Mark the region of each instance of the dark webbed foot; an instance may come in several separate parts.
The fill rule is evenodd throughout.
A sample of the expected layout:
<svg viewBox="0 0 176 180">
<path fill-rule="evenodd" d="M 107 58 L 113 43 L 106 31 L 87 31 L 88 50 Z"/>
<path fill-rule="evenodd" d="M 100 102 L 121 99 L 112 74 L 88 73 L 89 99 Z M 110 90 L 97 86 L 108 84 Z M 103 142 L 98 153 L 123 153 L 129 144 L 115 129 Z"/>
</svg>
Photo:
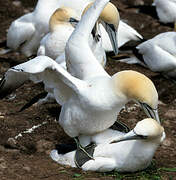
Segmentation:
<svg viewBox="0 0 176 180">
<path fill-rule="evenodd" d="M 83 164 L 92 159 L 94 159 L 93 156 L 94 150 L 96 146 L 96 144 L 94 143 L 92 143 L 86 146 L 87 147 L 82 147 L 82 145 L 80 143 L 78 138 L 76 138 L 78 137 L 74 138 L 76 142 L 77 146 L 77 149 L 75 155 L 75 164 L 78 165 L 76 166 L 80 168 Z"/>
</svg>

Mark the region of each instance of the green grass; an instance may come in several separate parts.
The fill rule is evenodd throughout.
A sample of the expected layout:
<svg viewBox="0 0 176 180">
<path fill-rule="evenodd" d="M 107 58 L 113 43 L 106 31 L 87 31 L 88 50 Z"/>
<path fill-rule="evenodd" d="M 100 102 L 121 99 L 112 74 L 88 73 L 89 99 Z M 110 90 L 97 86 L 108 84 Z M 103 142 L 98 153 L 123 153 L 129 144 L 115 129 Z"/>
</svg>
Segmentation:
<svg viewBox="0 0 176 180">
<path fill-rule="evenodd" d="M 138 180 L 160 180 L 162 179 L 159 169 L 156 168 L 155 163 L 153 160 L 151 164 L 146 170 L 142 171 L 141 171 L 134 173 L 119 173 L 116 171 L 114 171 L 110 173 L 105 173 L 102 175 L 106 176 L 110 176 L 114 178 L 116 180 L 135 180 L 133 179 Z"/>
<path fill-rule="evenodd" d="M 156 164 L 154 160 L 153 160 L 150 166 L 146 169 L 145 170 L 134 173 L 119 173 L 116 171 L 114 171 L 106 173 L 97 173 L 98 176 L 106 179 L 107 178 L 108 180 L 108 177 L 113 179 L 116 180 L 162 180 L 167 178 L 169 180 L 173 180 L 175 176 L 172 174 L 176 172 L 176 167 L 170 168 L 163 167 L 159 168 L 156 167 Z M 74 180 L 86 180 L 88 176 L 92 177 L 91 172 L 85 172 L 83 173 L 74 173 L 72 177 L 73 179 Z M 98 180 L 98 177 L 97 178 Z"/>
<path fill-rule="evenodd" d="M 138 180 L 162 180 L 163 178 L 162 179 L 162 174 L 165 174 L 165 172 L 176 172 L 176 168 L 167 168 L 163 167 L 161 168 L 157 168 L 154 160 L 153 160 L 150 166 L 145 170 L 134 173 L 119 173 L 116 171 L 115 171 L 108 173 L 103 173 L 103 176 L 110 176 L 114 178 L 116 180 L 135 180 L 133 179 Z M 171 180 L 173 179 L 172 175 L 169 175 L 168 173 L 169 178 L 167 179 Z"/>
</svg>

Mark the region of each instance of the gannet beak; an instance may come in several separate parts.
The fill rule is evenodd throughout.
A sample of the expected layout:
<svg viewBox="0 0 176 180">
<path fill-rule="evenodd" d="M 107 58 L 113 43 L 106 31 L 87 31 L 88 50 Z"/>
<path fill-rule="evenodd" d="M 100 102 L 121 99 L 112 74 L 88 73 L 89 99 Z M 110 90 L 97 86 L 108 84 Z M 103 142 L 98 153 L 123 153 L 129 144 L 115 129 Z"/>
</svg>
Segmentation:
<svg viewBox="0 0 176 180">
<path fill-rule="evenodd" d="M 79 22 L 80 21 L 76 19 L 71 17 L 69 20 L 69 21 L 75 29 L 75 27 L 76 27 Z"/>
<path fill-rule="evenodd" d="M 121 136 L 119 137 L 118 135 L 117 139 L 114 140 L 110 142 L 110 144 L 117 143 L 122 141 L 135 140 L 147 139 L 147 136 L 139 135 L 137 135 L 134 131 L 133 129 L 132 131 L 131 131 L 123 136 Z"/>
<path fill-rule="evenodd" d="M 156 122 L 157 120 L 160 125 L 160 121 L 158 113 L 158 109 L 153 109 L 148 105 L 145 103 L 140 103 L 141 106 L 144 111 L 148 117 L 149 117 L 156 120 Z"/>
<path fill-rule="evenodd" d="M 116 56 L 118 53 L 118 48 L 117 37 L 117 33 L 113 24 L 111 24 L 105 23 L 105 28 L 109 36 L 113 49 L 113 50 Z"/>
</svg>

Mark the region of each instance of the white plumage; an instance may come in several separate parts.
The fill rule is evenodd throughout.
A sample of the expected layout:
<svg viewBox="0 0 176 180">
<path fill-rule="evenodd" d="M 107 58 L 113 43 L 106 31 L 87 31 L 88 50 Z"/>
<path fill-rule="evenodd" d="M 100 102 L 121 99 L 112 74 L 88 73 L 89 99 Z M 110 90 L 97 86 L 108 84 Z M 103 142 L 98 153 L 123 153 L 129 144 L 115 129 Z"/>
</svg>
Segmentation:
<svg viewBox="0 0 176 180">
<path fill-rule="evenodd" d="M 58 0 L 49 0 L 51 1 L 45 0 L 39 0 L 34 11 L 23 16 L 12 22 L 12 23 L 9 28 L 7 35 L 7 46 L 12 49 L 16 50 L 20 49 L 23 54 L 28 57 L 34 54 L 36 54 L 40 41 L 45 34 L 49 31 L 48 25 L 50 16 L 51 16 L 58 6 L 59 5 Z"/>
<path fill-rule="evenodd" d="M 165 133 L 163 127 L 158 124 L 155 120 L 151 119 L 145 119 L 139 122 L 138 122 L 134 129 L 127 133 L 121 133 L 121 132 L 109 129 L 99 134 L 92 137 L 92 141 L 96 142 L 97 146 L 95 148 L 93 155 L 94 160 L 90 160 L 83 164 L 81 168 L 86 171 L 89 170 L 93 171 L 106 172 L 110 171 L 115 170 L 119 172 L 133 172 L 137 171 L 142 170 L 148 167 L 151 162 L 155 152 L 158 147 L 165 138 Z M 70 152 L 65 154 L 58 154 L 56 150 L 52 150 L 50 155 L 53 160 L 60 164 L 67 165 L 74 167 L 76 167 L 74 159 L 75 151 Z M 113 138 L 118 140 L 116 143 L 110 144 Z"/>
<path fill-rule="evenodd" d="M 134 71 L 124 71 L 117 73 L 111 77 L 106 73 L 102 66 L 102 71 L 104 71 L 104 75 L 90 77 L 85 81 L 73 77 L 56 62 L 50 58 L 45 56 L 39 56 L 25 63 L 16 66 L 10 69 L 6 74 L 5 79 L 8 78 L 9 74 L 17 73 L 26 76 L 35 82 L 39 82 L 43 81 L 47 86 L 51 88 L 57 101 L 62 105 L 62 108 L 59 119 L 60 124 L 68 135 L 72 137 L 83 135 L 87 136 L 103 131 L 113 125 L 116 120 L 117 114 L 126 103 L 131 100 L 135 100 L 139 102 L 144 111 L 148 113 L 147 115 L 154 118 L 159 121 L 157 113 L 158 95 L 152 82 L 148 78 L 141 74 Z M 84 137 L 82 141 L 84 145 L 90 142 L 88 138 L 84 143 Z"/>
<path fill-rule="evenodd" d="M 137 48 L 139 54 L 142 55 L 143 59 L 142 61 L 136 58 L 137 57 L 132 57 L 121 61 L 129 63 L 131 64 L 138 63 L 150 69 L 155 72 L 160 72 L 168 76 L 175 78 L 176 76 L 176 43 L 175 45 L 176 39 L 176 32 L 166 32 L 158 35 L 151 39 L 144 42 L 136 47 L 136 50 Z"/>
<path fill-rule="evenodd" d="M 20 50 L 24 55 L 28 57 L 37 53 L 37 50 L 39 46 L 40 41 L 45 34 L 49 32 L 49 20 L 54 11 L 58 8 L 61 7 L 66 6 L 64 7 L 69 7 L 75 10 L 79 16 L 80 18 L 82 13 L 83 9 L 93 0 L 71 0 L 73 1 L 65 0 L 59 0 L 61 1 L 55 0 L 38 0 L 38 2 L 33 12 L 27 14 L 22 16 L 16 20 L 12 22 L 9 28 L 7 35 L 7 46 L 13 50 Z M 107 35 L 103 29 L 104 39 L 103 43 L 106 51 L 112 51 L 112 47 L 110 43 L 110 39 L 106 40 L 108 36 Z M 132 39 L 132 40 L 135 39 L 137 34 L 127 25 L 130 28 L 126 28 L 125 32 L 124 30 L 123 32 L 122 30 L 123 36 L 129 37 L 129 32 Z M 128 38 L 125 38 L 123 43 L 123 45 Z M 119 28 L 121 29 L 121 24 Z M 121 36 L 119 33 L 119 37 Z"/>
<path fill-rule="evenodd" d="M 153 5 L 157 7 L 156 8 L 157 14 L 161 22 L 166 23 L 175 23 L 176 21 L 176 10 L 175 12 L 176 6 L 176 0 L 154 0 L 154 1 Z"/>
</svg>

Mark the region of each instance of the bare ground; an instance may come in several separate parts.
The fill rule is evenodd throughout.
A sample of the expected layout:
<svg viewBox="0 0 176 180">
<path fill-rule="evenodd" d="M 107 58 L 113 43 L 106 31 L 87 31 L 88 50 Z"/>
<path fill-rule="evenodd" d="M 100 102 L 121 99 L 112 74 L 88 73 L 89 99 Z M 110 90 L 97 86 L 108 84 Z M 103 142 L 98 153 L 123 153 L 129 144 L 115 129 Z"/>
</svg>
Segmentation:
<svg viewBox="0 0 176 180">
<path fill-rule="evenodd" d="M 106 69 L 110 74 L 127 69 L 132 69 L 143 73 L 153 80 L 158 90 L 160 103 L 159 104 L 159 112 L 167 137 L 162 146 L 158 148 L 154 158 L 154 164 L 147 170 L 141 173 L 127 174 L 120 175 L 115 172 L 104 174 L 105 173 L 84 172 L 78 169 L 59 165 L 52 161 L 48 153 L 54 148 L 56 143 L 64 143 L 72 141 L 63 131 L 55 119 L 59 116 L 60 109 L 59 105 L 53 104 L 40 106 L 40 107 L 33 106 L 23 112 L 19 112 L 20 108 L 35 95 L 43 91 L 42 85 L 36 85 L 30 82 L 18 89 L 15 93 L 15 98 L 7 98 L 0 101 L 0 159 L 0 180 L 19 180 L 44 179 L 48 180 L 61 179 L 92 179 L 90 180 L 100 179 L 176 179 L 176 172 L 169 172 L 174 170 L 172 169 L 161 169 L 164 168 L 175 168 L 176 166 L 176 108 L 176 86 L 172 81 L 165 78 L 161 75 L 139 66 L 135 65 L 128 65 L 117 61 L 109 60 Z M 139 5 L 143 2 L 145 6 L 151 4 L 151 0 L 120 0 L 122 1 L 113 0 L 119 9 L 122 20 L 123 19 L 138 30 L 146 39 L 150 38 L 159 33 L 172 30 L 171 26 L 161 25 L 157 19 L 152 17 L 152 11 L 147 12 L 147 14 L 139 11 L 139 7 L 133 5 Z M 31 11 L 36 1 L 32 1 L 22 0 L 20 4 L 16 3 L 20 1 L 0 0 L 0 43 L 6 39 L 6 32 L 10 24 L 13 20 L 27 12 Z M 126 110 L 123 110 L 118 117 L 121 121 L 126 122 L 133 128 L 138 120 L 142 120 L 145 116 L 141 109 L 132 102 L 130 102 L 127 106 Z M 11 53 L 4 55 L 0 55 L 0 78 L 3 74 L 10 67 L 20 63 L 26 61 L 26 58 L 18 53 Z M 30 134 L 24 133 L 16 139 L 11 139 L 35 125 L 43 123 L 44 121 L 46 123 Z"/>
</svg>

